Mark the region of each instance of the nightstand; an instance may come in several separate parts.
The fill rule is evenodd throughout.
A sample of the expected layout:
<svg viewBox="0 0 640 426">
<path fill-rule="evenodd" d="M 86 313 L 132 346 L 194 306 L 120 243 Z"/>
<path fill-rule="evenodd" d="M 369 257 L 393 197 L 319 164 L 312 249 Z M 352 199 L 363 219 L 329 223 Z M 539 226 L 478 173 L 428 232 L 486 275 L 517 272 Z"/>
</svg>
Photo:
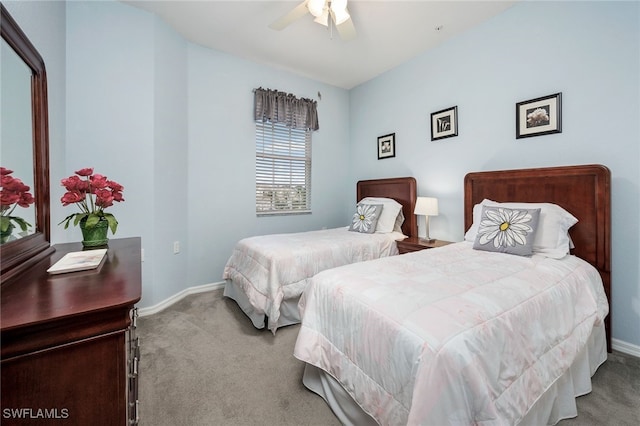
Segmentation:
<svg viewBox="0 0 640 426">
<path fill-rule="evenodd" d="M 417 237 L 410 237 L 403 240 L 397 242 L 397 246 L 400 254 L 403 254 L 411 252 L 418 251 L 425 249 L 440 247 L 447 245 L 452 243 L 452 242 L 440 240 L 432 240 L 428 241 Z"/>
</svg>

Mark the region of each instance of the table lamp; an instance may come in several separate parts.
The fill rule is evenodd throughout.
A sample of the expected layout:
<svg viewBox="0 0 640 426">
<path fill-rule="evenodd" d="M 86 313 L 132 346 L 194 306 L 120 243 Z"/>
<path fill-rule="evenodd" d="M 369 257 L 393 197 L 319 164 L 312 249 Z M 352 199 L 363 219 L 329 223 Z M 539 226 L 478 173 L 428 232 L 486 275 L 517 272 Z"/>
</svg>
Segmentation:
<svg viewBox="0 0 640 426">
<path fill-rule="evenodd" d="M 430 238 L 429 231 L 429 216 L 438 216 L 438 202 L 437 198 L 427 197 L 417 197 L 414 214 L 419 215 L 425 216 L 426 226 L 426 241 L 434 241 Z"/>
</svg>

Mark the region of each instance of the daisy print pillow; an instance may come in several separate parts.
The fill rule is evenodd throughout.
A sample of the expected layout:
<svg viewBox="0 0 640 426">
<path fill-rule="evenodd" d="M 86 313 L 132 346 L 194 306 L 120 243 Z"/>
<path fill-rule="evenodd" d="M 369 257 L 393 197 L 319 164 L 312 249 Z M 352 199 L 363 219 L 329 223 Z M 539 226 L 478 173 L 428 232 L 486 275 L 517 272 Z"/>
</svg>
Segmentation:
<svg viewBox="0 0 640 426">
<path fill-rule="evenodd" d="M 356 207 L 356 211 L 353 216 L 349 230 L 362 233 L 375 233 L 377 223 L 383 208 L 383 205 L 363 204 L 358 204 Z"/>
<path fill-rule="evenodd" d="M 482 206 L 482 211 L 480 223 L 473 247 L 474 249 L 525 256 L 530 256 L 533 251 L 533 244 L 538 224 L 541 209 L 514 209 L 499 207 Z"/>
</svg>

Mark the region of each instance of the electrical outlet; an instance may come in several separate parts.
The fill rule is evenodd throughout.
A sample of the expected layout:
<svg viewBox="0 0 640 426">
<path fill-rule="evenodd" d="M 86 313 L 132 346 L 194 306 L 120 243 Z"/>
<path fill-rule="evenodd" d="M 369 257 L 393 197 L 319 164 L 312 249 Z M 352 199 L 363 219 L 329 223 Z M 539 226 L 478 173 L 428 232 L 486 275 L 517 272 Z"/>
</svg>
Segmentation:
<svg viewBox="0 0 640 426">
<path fill-rule="evenodd" d="M 173 246 L 173 252 L 174 254 L 178 254 L 180 251 L 180 242 L 178 241 L 174 241 Z"/>
</svg>

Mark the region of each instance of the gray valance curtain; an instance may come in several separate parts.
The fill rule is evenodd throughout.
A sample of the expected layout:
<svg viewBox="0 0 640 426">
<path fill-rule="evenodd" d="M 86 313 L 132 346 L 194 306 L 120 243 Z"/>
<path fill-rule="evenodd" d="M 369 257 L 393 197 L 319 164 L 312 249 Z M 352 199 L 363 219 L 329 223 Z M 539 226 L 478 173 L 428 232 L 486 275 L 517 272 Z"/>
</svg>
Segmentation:
<svg viewBox="0 0 640 426">
<path fill-rule="evenodd" d="M 269 121 L 273 123 L 281 123 L 293 128 L 315 131 L 319 129 L 319 124 L 317 114 L 317 103 L 314 99 L 298 98 L 291 94 L 274 90 L 259 88 L 254 90 L 254 115 L 255 121 Z"/>
</svg>

